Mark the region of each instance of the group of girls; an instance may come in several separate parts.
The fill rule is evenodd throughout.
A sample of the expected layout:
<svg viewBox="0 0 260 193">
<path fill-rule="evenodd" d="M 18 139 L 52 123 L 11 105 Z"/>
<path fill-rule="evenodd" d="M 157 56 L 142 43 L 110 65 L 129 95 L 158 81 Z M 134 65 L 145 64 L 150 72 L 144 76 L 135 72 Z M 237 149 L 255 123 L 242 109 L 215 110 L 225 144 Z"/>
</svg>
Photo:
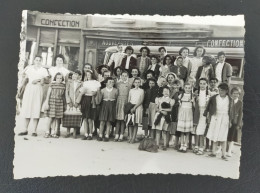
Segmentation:
<svg viewBox="0 0 260 193">
<path fill-rule="evenodd" d="M 141 57 L 133 60 L 133 49 L 129 45 L 125 51 L 126 55 L 120 53 L 121 60 L 117 60 L 114 70 L 106 65 L 101 65 L 95 70 L 91 64 L 84 64 L 82 72 L 77 70 L 65 81 L 66 77 L 63 73 L 58 72 L 54 75 L 42 107 L 48 122 L 48 128 L 44 137 L 59 137 L 59 125 L 67 106 L 81 109 L 84 128 L 83 140 L 91 140 L 96 133 L 98 141 L 108 141 L 112 130 L 114 135 L 114 141 L 123 141 L 125 133 L 128 143 L 135 143 L 139 126 L 143 127 L 145 137 L 155 138 L 158 148 L 162 136 L 163 140 L 162 150 L 167 150 L 169 144 L 174 142 L 174 148 L 180 152 L 187 152 L 187 149 L 192 147 L 192 136 L 195 140 L 194 153 L 201 156 L 205 150 L 212 152 L 208 155 L 216 158 L 216 148 L 219 144 L 222 149 L 222 159 L 226 160 L 226 140 L 235 141 L 237 130 L 241 129 L 242 119 L 242 102 L 238 100 L 241 90 L 236 87 L 231 90 L 232 99 L 229 95 L 229 82 L 220 77 L 215 70 L 218 63 L 209 56 L 204 56 L 206 50 L 200 46 L 195 49 L 193 58 L 188 57 L 189 49 L 185 47 L 180 50 L 179 55 L 174 62 L 171 56 L 167 55 L 164 47 L 159 48 L 160 56 L 154 56 L 148 57 L 150 50 L 146 47 L 140 48 Z M 231 148 L 233 143 L 230 143 L 228 155 L 231 156 Z M 51 136 L 49 128 L 54 129 Z M 68 127 L 66 138 L 70 135 Z M 226 54 L 221 52 L 218 57 Z M 226 78 L 231 78 L 227 73 Z"/>
</svg>

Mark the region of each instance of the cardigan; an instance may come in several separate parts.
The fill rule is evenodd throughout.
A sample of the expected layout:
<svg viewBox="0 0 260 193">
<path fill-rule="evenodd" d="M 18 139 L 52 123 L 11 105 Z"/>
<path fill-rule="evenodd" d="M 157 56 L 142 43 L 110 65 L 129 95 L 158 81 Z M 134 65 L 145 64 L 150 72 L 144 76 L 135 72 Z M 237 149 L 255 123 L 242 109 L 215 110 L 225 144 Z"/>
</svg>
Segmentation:
<svg viewBox="0 0 260 193">
<path fill-rule="evenodd" d="M 133 67 L 137 67 L 137 62 L 136 58 L 133 57 L 133 56 L 129 56 L 132 58 L 130 58 L 129 67 L 129 73 L 130 71 Z M 127 55 L 122 59 L 121 66 L 124 70 L 126 66 L 127 56 Z"/>
<path fill-rule="evenodd" d="M 241 128 L 243 124 L 242 118 L 243 116 L 243 102 L 240 100 L 238 100 L 237 103 L 236 102 L 233 106 L 232 112 L 233 110 L 233 117 L 232 124 L 235 124 Z"/>
<path fill-rule="evenodd" d="M 210 117 L 216 114 L 217 107 L 216 104 L 217 106 L 216 97 L 220 94 L 215 94 L 217 95 L 212 96 L 209 100 L 205 110 L 203 114 L 203 116 L 207 116 L 208 112 Z M 229 113 L 229 117 L 230 123 L 233 119 L 234 117 L 233 113 L 234 114 L 232 109 L 234 104 L 234 103 L 233 99 L 229 96 L 228 95 L 229 101 L 229 110 L 228 115 Z"/>
<path fill-rule="evenodd" d="M 222 78 L 221 82 L 223 82 L 227 83 L 228 82 L 228 78 L 232 76 L 232 66 L 228 63 L 224 62 L 224 65 L 222 71 Z M 214 66 L 214 70 L 216 73 L 216 70 L 218 63 Z"/>
</svg>

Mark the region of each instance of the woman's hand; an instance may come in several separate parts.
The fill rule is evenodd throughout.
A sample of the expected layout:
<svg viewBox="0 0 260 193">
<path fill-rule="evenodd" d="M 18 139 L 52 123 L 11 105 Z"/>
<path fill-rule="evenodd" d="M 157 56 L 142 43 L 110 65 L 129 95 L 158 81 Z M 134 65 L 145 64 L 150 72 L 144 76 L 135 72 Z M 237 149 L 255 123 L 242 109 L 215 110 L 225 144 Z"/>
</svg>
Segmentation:
<svg viewBox="0 0 260 193">
<path fill-rule="evenodd" d="M 130 112 L 133 114 L 134 112 L 135 114 L 136 109 L 134 108 L 132 108 Z"/>
<path fill-rule="evenodd" d="M 167 112 L 162 110 L 162 111 L 159 112 L 166 116 L 167 114 Z"/>
</svg>

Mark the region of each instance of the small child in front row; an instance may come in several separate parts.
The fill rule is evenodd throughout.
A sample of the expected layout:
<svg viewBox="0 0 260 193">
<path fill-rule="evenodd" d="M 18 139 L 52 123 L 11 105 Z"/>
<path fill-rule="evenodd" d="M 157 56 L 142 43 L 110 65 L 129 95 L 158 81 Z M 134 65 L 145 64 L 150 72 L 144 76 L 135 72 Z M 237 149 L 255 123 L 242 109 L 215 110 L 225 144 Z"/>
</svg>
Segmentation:
<svg viewBox="0 0 260 193">
<path fill-rule="evenodd" d="M 234 142 L 238 142 L 238 131 L 241 130 L 243 122 L 242 123 L 243 109 L 243 102 L 240 100 L 239 99 L 240 93 L 241 95 L 241 90 L 239 87 L 235 87 L 231 89 L 231 97 L 232 97 L 234 101 L 233 110 L 232 108 L 233 117 L 231 122 L 231 126 L 229 129 L 227 141 L 229 142 L 228 147 L 228 152 L 227 156 L 230 157 L 232 156 L 232 151 Z"/>
<path fill-rule="evenodd" d="M 51 137 L 56 138 L 58 138 L 57 131 L 58 128 L 61 120 L 62 117 L 63 119 L 63 114 L 66 108 L 65 90 L 66 88 L 64 82 L 63 84 L 64 79 L 63 75 L 61 73 L 57 73 L 54 78 L 55 82 L 51 83 L 51 84 L 48 90 L 46 99 L 44 105 L 44 113 L 47 119 L 47 129 L 44 137 L 47 138 Z M 50 135 L 50 129 L 51 125 L 54 121 L 54 127 Z"/>
<path fill-rule="evenodd" d="M 133 84 L 133 88 L 129 91 L 128 102 L 132 104 L 133 106 L 130 111 L 132 115 L 133 113 L 134 115 L 134 125 L 129 126 L 129 136 L 130 138 L 128 142 L 132 144 L 136 142 L 135 141 L 138 129 L 138 124 L 142 124 L 143 111 L 143 107 L 142 105 L 144 97 L 144 90 L 140 88 L 141 84 L 141 79 L 137 77 L 137 78 L 134 79 Z"/>
<path fill-rule="evenodd" d="M 66 99 L 67 105 L 71 108 L 75 107 L 76 100 L 79 95 L 79 91 L 82 86 L 82 82 L 80 80 L 81 75 L 81 71 L 79 70 L 75 70 L 73 73 L 70 81 L 68 81 L 66 88 Z M 67 128 L 67 133 L 65 137 L 68 138 L 70 135 L 70 128 Z M 80 127 L 76 128 L 73 129 L 76 129 L 79 134 Z M 74 135 L 74 138 L 76 138 L 76 135 Z"/>
<path fill-rule="evenodd" d="M 190 133 L 193 131 L 193 105 L 194 101 L 192 91 L 192 87 L 189 83 L 185 83 L 184 86 L 184 93 L 183 93 L 179 96 L 180 106 L 178 114 L 178 116 L 177 131 L 181 132 L 181 136 L 180 141 L 181 141 L 181 145 L 179 149 L 180 152 L 187 152 L 187 147 L 189 140 Z"/>
<path fill-rule="evenodd" d="M 105 81 L 106 87 L 100 90 L 101 98 L 100 96 L 101 103 L 101 107 L 99 116 L 100 124 L 100 128 L 99 137 L 96 139 L 101 142 L 102 138 L 102 137 L 105 126 L 106 124 L 106 133 L 104 138 L 103 139 L 103 141 L 108 142 L 109 140 L 109 133 L 112 126 L 111 123 L 114 122 L 115 122 L 116 114 L 116 102 L 118 95 L 118 90 L 115 88 L 114 87 L 115 82 L 113 78 L 112 77 L 108 77 Z"/>
<path fill-rule="evenodd" d="M 228 160 L 226 156 L 226 144 L 230 121 L 232 118 L 231 113 L 232 115 L 233 101 L 228 95 L 229 91 L 229 87 L 227 83 L 222 83 L 218 86 L 219 90 L 219 94 L 212 97 L 210 99 L 203 116 L 207 116 L 208 113 L 211 118 L 210 119 L 210 123 L 208 131 L 206 136 L 209 140 L 213 141 L 213 149 L 211 154 L 208 155 L 211 157 L 216 157 L 216 147 L 218 142 L 220 142 L 222 149 L 222 156 L 221 158 L 226 161 Z"/>
<path fill-rule="evenodd" d="M 167 149 L 167 132 L 169 132 L 169 131 L 168 127 L 170 122 L 171 122 L 170 113 L 175 102 L 175 100 L 170 98 L 169 95 L 170 95 L 170 91 L 169 87 L 164 87 L 163 90 L 163 95 L 162 97 L 158 97 L 155 99 L 155 103 L 157 106 L 157 112 L 155 115 L 154 122 L 154 126 L 153 126 L 156 131 L 156 144 L 159 148 L 160 136 L 161 138 L 161 132 L 164 132 L 162 133 L 164 144 L 162 148 L 165 152 Z"/>
<path fill-rule="evenodd" d="M 195 91 L 196 98 L 195 99 L 195 107 L 193 124 L 195 127 L 195 147 L 193 151 L 195 154 L 199 155 L 203 155 L 204 153 L 204 135 L 207 125 L 206 117 L 204 116 L 203 115 L 207 105 L 207 103 L 210 97 L 209 92 L 207 85 L 207 79 L 205 78 L 200 78 L 199 81 L 199 86 L 197 91 Z"/>
</svg>

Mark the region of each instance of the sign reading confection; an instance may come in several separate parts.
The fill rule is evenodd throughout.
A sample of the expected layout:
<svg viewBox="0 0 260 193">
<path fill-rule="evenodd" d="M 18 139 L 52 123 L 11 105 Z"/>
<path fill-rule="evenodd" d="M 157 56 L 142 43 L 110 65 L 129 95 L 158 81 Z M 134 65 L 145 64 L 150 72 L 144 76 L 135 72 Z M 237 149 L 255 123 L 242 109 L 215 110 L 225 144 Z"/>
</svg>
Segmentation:
<svg viewBox="0 0 260 193">
<path fill-rule="evenodd" d="M 47 27 L 64 28 L 82 28 L 84 24 L 84 17 L 75 16 L 71 15 L 73 16 L 67 15 L 69 16 L 50 15 L 45 14 L 47 15 L 40 14 L 42 15 L 37 15 L 36 18 L 35 25 L 45 26 Z"/>
<path fill-rule="evenodd" d="M 238 39 L 208 39 L 206 43 L 206 47 L 210 47 L 223 48 L 243 48 L 244 46 L 244 40 Z"/>
</svg>

